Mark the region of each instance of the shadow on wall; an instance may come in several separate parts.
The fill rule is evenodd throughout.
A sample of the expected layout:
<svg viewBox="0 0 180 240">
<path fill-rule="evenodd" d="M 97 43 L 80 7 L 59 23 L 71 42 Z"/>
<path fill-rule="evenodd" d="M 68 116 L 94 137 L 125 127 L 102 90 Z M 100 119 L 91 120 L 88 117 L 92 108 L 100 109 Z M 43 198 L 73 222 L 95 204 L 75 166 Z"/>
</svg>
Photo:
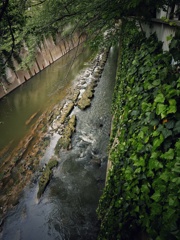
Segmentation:
<svg viewBox="0 0 180 240">
<path fill-rule="evenodd" d="M 32 77 L 64 55 L 73 49 L 86 40 L 86 35 L 81 35 L 79 38 L 78 34 L 74 34 L 71 38 L 67 39 L 62 39 L 60 35 L 56 37 L 58 38 L 57 39 L 56 44 L 54 41 L 52 37 L 51 37 L 47 39 L 45 38 L 44 40 L 37 49 L 35 60 L 35 61 L 31 67 L 25 70 L 17 70 L 19 69 L 19 65 L 17 61 L 13 58 L 12 59 L 15 69 L 15 71 L 8 67 L 6 69 L 6 80 L 2 79 L 0 79 L 1 80 L 0 89 L 0 98 L 2 98 L 13 90 L 21 85 Z M 25 57 L 28 53 L 28 49 L 25 47 L 21 49 L 20 57 L 22 58 Z"/>
</svg>

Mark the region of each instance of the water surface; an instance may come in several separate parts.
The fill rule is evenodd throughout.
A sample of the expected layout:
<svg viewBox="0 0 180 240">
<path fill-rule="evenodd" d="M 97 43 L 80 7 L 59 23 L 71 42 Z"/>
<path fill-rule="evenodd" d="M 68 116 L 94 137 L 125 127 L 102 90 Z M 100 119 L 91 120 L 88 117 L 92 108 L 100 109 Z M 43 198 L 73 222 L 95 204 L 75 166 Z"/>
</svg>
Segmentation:
<svg viewBox="0 0 180 240">
<path fill-rule="evenodd" d="M 95 91 L 95 95 L 92 101 L 91 107 L 83 111 L 77 109 L 76 113 L 77 117 L 77 122 L 76 131 L 73 135 L 72 142 L 72 149 L 68 151 L 61 151 L 58 157 L 59 165 L 54 171 L 53 177 L 45 192 L 39 201 L 37 201 L 37 185 L 38 173 L 34 175 L 31 184 L 25 190 L 19 204 L 7 214 L 4 225 L 3 231 L 1 234 L 3 240 L 37 240 L 41 239 L 46 240 L 93 240 L 97 239 L 99 224 L 96 214 L 99 198 L 101 196 L 105 181 L 107 160 L 108 156 L 108 146 L 111 122 L 111 105 L 115 79 L 117 52 L 117 48 L 112 48 L 101 79 Z M 45 156 L 42 160 L 45 161 L 46 155 L 48 159 L 53 154 L 54 142 L 58 136 L 54 134 L 51 139 L 50 145 L 47 149 Z"/>
<path fill-rule="evenodd" d="M 57 102 L 63 100 L 67 93 L 72 81 L 79 72 L 84 66 L 84 64 L 88 59 L 91 55 L 89 49 L 84 49 L 82 44 L 77 50 L 77 48 L 73 50 L 42 71 L 32 78 L 27 82 L 0 100 L 0 152 L 5 147 L 9 145 L 13 142 L 13 146 L 17 145 L 17 144 L 25 135 L 28 131 L 35 120 L 50 106 L 51 106 Z M 31 124 L 27 124 L 28 120 L 33 114 L 37 114 Z M 78 54 L 83 51 L 81 55 Z M 0 160 L 2 156 L 0 153 Z M 77 57 L 75 56 L 80 55 Z"/>
</svg>

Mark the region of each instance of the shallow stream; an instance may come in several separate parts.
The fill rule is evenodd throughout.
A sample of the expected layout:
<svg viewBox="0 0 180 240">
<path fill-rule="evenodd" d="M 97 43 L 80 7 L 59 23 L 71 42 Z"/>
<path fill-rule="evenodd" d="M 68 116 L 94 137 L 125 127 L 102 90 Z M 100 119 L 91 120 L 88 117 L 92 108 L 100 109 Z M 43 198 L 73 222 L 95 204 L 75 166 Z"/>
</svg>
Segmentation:
<svg viewBox="0 0 180 240">
<path fill-rule="evenodd" d="M 111 110 L 112 96 L 114 87 L 117 56 L 117 48 L 111 48 L 104 70 L 99 83 L 95 90 L 94 98 L 92 100 L 91 107 L 83 111 L 75 109 L 77 118 L 76 132 L 72 136 L 72 146 L 71 150 L 65 151 L 60 151 L 59 158 L 59 165 L 54 171 L 53 176 L 46 190 L 38 202 L 37 197 L 37 181 L 39 176 L 37 172 L 33 177 L 30 185 L 25 189 L 18 205 L 8 213 L 4 221 L 3 230 L 0 234 L 2 240 L 72 240 L 95 240 L 97 237 L 99 226 L 96 214 L 96 210 L 104 185 L 106 173 L 106 169 L 108 154 L 108 144 L 110 132 L 111 120 Z M 54 154 L 54 148 L 58 138 L 58 134 L 53 134 L 49 145 L 42 159 L 42 164 Z M 87 61 L 81 57 L 82 59 L 78 66 Z M 29 97 L 25 96 L 23 102 L 23 106 Z M 52 71 L 47 69 L 50 73 L 49 79 L 51 79 Z M 56 63 L 56 68 L 60 67 L 60 63 Z M 52 86 L 52 89 L 58 89 L 58 86 Z M 37 97 L 28 96 L 33 99 Z M 38 110 L 33 110 L 31 114 Z M 20 105 L 18 110 L 21 111 Z"/>
</svg>

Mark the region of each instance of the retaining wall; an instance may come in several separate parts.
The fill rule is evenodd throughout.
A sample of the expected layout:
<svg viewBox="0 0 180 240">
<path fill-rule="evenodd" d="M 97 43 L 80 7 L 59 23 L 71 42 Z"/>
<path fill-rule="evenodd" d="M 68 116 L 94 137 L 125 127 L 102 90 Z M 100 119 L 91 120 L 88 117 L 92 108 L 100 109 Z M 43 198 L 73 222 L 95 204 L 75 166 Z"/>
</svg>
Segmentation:
<svg viewBox="0 0 180 240">
<path fill-rule="evenodd" d="M 85 41 L 86 37 L 85 35 L 78 36 L 78 34 L 74 34 L 71 38 L 65 39 L 61 38 L 60 34 L 57 36 L 56 43 L 53 41 L 52 37 L 51 37 L 47 39 L 45 38 L 43 42 L 42 41 L 39 47 L 37 47 L 35 60 L 32 66 L 29 68 L 25 70 L 20 69 L 19 66 L 18 62 L 13 58 L 12 59 L 15 69 L 16 70 L 12 70 L 12 69 L 7 67 L 6 70 L 6 80 L 2 78 L 0 80 L 1 83 L 0 88 L 0 98 L 4 97 L 6 95 L 16 88 L 23 84 L 23 83 L 27 81 L 42 70 L 67 53 L 80 44 L 84 41 Z M 28 55 L 28 50 L 25 46 L 21 49 L 20 56 L 22 58 Z"/>
<path fill-rule="evenodd" d="M 150 24 L 142 24 L 142 27 L 145 32 L 147 37 L 148 37 L 153 33 L 155 32 L 157 34 L 158 40 L 163 42 L 163 51 L 169 51 L 169 47 L 170 41 L 167 37 L 170 36 L 174 36 L 178 26 L 179 29 L 180 25 L 180 21 L 174 21 L 174 25 L 176 26 L 171 25 L 168 23 L 166 23 L 160 19 L 152 19 Z"/>
</svg>

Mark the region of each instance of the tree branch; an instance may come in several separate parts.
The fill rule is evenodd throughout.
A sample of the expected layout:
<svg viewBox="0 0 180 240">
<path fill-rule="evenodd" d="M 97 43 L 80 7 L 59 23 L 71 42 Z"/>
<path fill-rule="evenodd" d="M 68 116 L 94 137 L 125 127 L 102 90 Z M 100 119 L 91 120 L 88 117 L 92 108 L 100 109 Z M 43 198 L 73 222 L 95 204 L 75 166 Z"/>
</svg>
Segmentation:
<svg viewBox="0 0 180 240">
<path fill-rule="evenodd" d="M 6 60 L 4 64 L 5 66 L 6 64 L 12 56 L 14 50 L 15 44 L 15 39 L 12 28 L 11 22 L 6 12 L 6 16 L 8 24 L 11 37 L 12 41 L 11 51 L 9 56 Z"/>
</svg>

